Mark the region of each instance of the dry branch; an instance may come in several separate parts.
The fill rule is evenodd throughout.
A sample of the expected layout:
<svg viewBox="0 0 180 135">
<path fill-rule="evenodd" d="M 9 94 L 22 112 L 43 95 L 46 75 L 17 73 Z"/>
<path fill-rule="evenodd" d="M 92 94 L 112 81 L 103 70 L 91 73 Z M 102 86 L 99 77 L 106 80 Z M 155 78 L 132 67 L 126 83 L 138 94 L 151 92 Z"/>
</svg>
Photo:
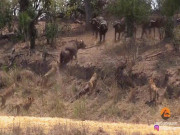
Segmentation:
<svg viewBox="0 0 180 135">
<path fill-rule="evenodd" d="M 16 58 L 22 55 L 25 55 L 23 54 L 18 54 L 14 55 L 14 56 L 10 58 L 10 64 L 8 65 L 8 69 L 11 68 Z"/>
<path fill-rule="evenodd" d="M 155 56 L 161 55 L 167 52 L 168 51 L 161 51 L 163 52 L 159 52 L 155 54 L 148 56 L 146 56 L 145 60 L 148 60 L 150 58 L 157 57 Z"/>
</svg>

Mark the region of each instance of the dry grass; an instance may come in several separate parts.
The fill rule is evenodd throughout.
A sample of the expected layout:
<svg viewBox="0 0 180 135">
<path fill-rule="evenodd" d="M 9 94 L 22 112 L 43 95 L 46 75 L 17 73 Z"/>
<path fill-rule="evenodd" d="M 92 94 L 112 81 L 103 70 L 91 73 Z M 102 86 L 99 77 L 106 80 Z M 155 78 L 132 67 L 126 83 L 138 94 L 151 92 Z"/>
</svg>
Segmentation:
<svg viewBox="0 0 180 135">
<path fill-rule="evenodd" d="M 158 131 L 160 132 L 155 132 L 154 129 L 154 125 L 150 125 L 136 124 L 113 123 L 107 123 L 91 121 L 77 121 L 68 119 L 56 118 L 52 118 L 24 117 L 13 117 L 1 116 L 0 119 L 0 124 L 2 133 L 12 134 L 15 133 L 19 135 L 37 134 L 40 135 L 49 135 L 53 133 L 55 135 L 67 134 L 68 135 L 83 135 L 95 133 L 101 133 L 103 132 L 107 134 L 113 135 L 117 134 L 121 135 L 140 135 L 138 134 L 145 135 L 152 134 L 157 135 L 155 134 L 162 135 L 177 135 L 180 131 L 180 129 L 163 131 L 163 130 Z M 162 128 L 166 128 L 168 127 L 162 126 L 161 125 L 161 130 Z"/>
<path fill-rule="evenodd" d="M 48 87 L 43 87 L 39 82 L 41 81 L 42 77 L 35 74 L 29 77 L 21 79 L 15 93 L 12 98 L 8 99 L 6 108 L 0 112 L 4 114 L 16 115 L 15 112 L 9 112 L 12 104 L 19 101 L 31 96 L 35 97 L 35 101 L 30 108 L 30 110 L 26 112 L 22 110 L 20 114 L 25 115 L 41 116 L 56 117 L 61 117 L 74 118 L 83 120 L 88 119 L 95 120 L 118 121 L 138 123 L 146 123 L 147 119 L 151 119 L 155 121 L 161 121 L 162 119 L 159 114 L 160 110 L 165 106 L 169 106 L 173 113 L 172 121 L 178 119 L 179 114 L 178 109 L 172 109 L 174 108 L 178 108 L 178 105 L 171 101 L 164 102 L 162 105 L 157 108 L 149 107 L 144 104 L 144 99 L 136 100 L 136 92 L 142 93 L 136 89 L 126 93 L 122 91 L 122 89 L 118 88 L 115 81 L 113 77 L 114 75 L 113 67 L 109 65 L 104 65 L 104 76 L 98 80 L 97 89 L 100 89 L 100 93 L 94 93 L 89 95 L 85 95 L 82 100 L 82 98 L 72 103 L 69 102 L 71 99 L 81 88 L 86 82 L 85 80 L 78 80 L 82 83 L 79 85 L 76 78 L 64 73 L 60 74 L 60 80 L 54 76 L 49 80 L 53 82 L 53 85 Z M 23 70 L 16 68 L 5 73 L 4 81 L 7 86 L 17 81 L 19 75 Z M 147 96 L 146 92 L 143 92 L 143 95 Z M 147 91 L 145 87 L 143 91 Z M 147 111 L 148 113 L 142 113 Z M 139 97 L 142 98 L 142 96 Z"/>
<path fill-rule="evenodd" d="M 173 32 L 174 36 L 174 41 L 176 44 L 180 44 L 180 39 L 179 41 L 180 37 L 180 26 L 179 26 L 175 28 Z"/>
<path fill-rule="evenodd" d="M 76 118 L 84 120 L 88 117 L 87 116 L 86 117 L 87 113 L 86 109 L 87 111 L 86 106 L 86 102 L 83 98 L 82 100 L 75 102 L 73 110 L 73 114 L 74 118 Z"/>
<path fill-rule="evenodd" d="M 123 96 L 123 90 L 119 88 L 118 87 L 116 83 L 115 83 L 111 86 L 111 90 L 110 88 L 111 92 L 110 95 L 113 100 L 114 103 L 116 103 L 122 99 L 123 98 L 122 94 Z"/>
<path fill-rule="evenodd" d="M 106 107 L 103 111 L 104 115 L 111 117 L 116 117 L 114 118 L 118 117 L 121 117 L 121 111 L 117 105 L 110 104 L 110 105 Z"/>
<path fill-rule="evenodd" d="M 135 103 L 136 101 L 136 95 L 137 93 L 136 89 L 131 89 L 128 95 L 128 101 L 131 102 Z"/>
<path fill-rule="evenodd" d="M 136 89 L 126 93 L 116 86 L 114 78 L 114 70 L 120 61 L 124 61 L 124 57 L 130 57 L 130 59 L 135 59 L 138 53 L 137 48 L 138 45 L 132 46 L 129 42 L 122 39 L 120 42 L 114 43 L 112 33 L 108 33 L 107 39 L 105 43 L 96 48 L 83 51 L 78 54 L 78 59 L 81 67 L 89 63 L 101 68 L 104 73 L 104 76 L 98 80 L 97 88 L 100 92 L 87 95 L 73 103 L 69 102 L 74 95 L 81 90 L 81 87 L 85 84 L 87 80 L 78 78 L 83 78 L 84 72 L 89 72 L 84 68 L 82 74 L 78 67 L 75 71 L 79 71 L 75 74 L 71 75 L 67 73 L 71 68 L 63 71 L 59 74 L 61 79 L 56 76 L 51 77 L 47 86 L 43 87 L 41 84 L 42 77 L 35 74 L 29 77 L 21 79 L 14 95 L 8 100 L 6 108 L 1 110 L 0 114 L 14 114 L 7 111 L 13 103 L 28 97 L 31 96 L 35 97 L 35 101 L 28 112 L 21 112 L 22 115 L 57 117 L 75 118 L 83 120 L 88 119 L 94 120 L 115 121 L 139 123 L 147 123 L 147 120 L 152 120 L 151 124 L 155 121 L 161 121 L 160 111 L 164 106 L 168 106 L 172 112 L 172 116 L 170 121 L 174 121 L 179 120 L 179 103 L 174 99 L 165 101 L 162 105 L 155 107 L 150 107 L 144 104 L 146 97 L 149 95 L 145 86 L 142 91 Z M 103 127 L 102 131 L 112 134 L 118 134 L 122 135 L 131 134 L 152 134 L 154 133 L 152 124 L 150 127 L 133 124 L 124 124 L 120 123 L 118 124 L 95 122 L 83 122 L 81 121 L 68 123 L 66 119 L 41 118 L 46 120 L 42 122 L 40 118 L 27 118 L 36 126 L 29 127 L 27 126 L 27 134 L 60 134 L 59 131 L 63 134 L 90 134 L 91 132 L 95 134 L 102 134 L 98 127 Z M 18 77 L 22 71 L 15 66 L 14 66 L 13 70 L 8 71 L 5 65 L 2 69 L 7 72 L 3 78 L 4 88 L 18 81 Z M 85 35 L 73 37 L 64 38 L 65 41 L 77 38 L 81 38 L 85 40 L 88 46 L 92 46 L 92 34 L 83 34 Z M 139 49 L 139 55 L 149 50 L 154 51 L 150 46 L 151 45 L 143 46 L 146 44 L 143 40 L 142 45 L 143 47 Z M 48 125 L 54 130 L 53 128 L 59 129 L 52 133 L 46 130 L 51 130 L 42 125 L 34 124 L 36 120 L 46 124 L 43 125 Z M 23 125 L 20 123 L 20 127 L 15 128 L 13 131 L 24 130 Z M 49 52 L 52 51 L 59 54 L 60 48 L 57 47 L 57 50 L 50 49 Z M 136 92 L 143 93 L 137 96 L 138 100 L 136 98 Z M 166 63 L 162 61 L 160 68 Z M 76 84 L 77 80 L 81 82 L 81 84 Z M 20 119 L 21 121 L 26 123 L 28 121 Z M 21 135 L 25 131 L 19 131 Z M 85 126 L 88 130 L 84 130 Z M 53 121 L 51 127 L 51 120 Z M 154 42 L 150 43 L 154 45 Z M 154 46 L 155 49 L 158 46 Z"/>
</svg>

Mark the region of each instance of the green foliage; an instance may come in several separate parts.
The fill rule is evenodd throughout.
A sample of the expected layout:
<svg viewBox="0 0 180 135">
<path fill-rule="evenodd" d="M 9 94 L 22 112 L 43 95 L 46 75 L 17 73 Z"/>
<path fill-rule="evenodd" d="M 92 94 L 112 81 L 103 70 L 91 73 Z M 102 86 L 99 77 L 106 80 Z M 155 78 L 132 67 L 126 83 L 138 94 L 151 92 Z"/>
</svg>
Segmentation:
<svg viewBox="0 0 180 135">
<path fill-rule="evenodd" d="M 11 26 L 12 18 L 12 12 L 10 8 L 10 3 L 8 1 L 2 0 L 0 3 L 0 29 L 1 29 L 8 25 L 9 28 Z"/>
<path fill-rule="evenodd" d="M 110 4 L 108 8 L 110 12 L 111 13 L 119 17 L 121 17 L 132 18 L 135 22 L 139 22 L 145 20 L 149 16 L 151 9 L 151 1 L 149 0 L 118 0 Z"/>
<path fill-rule="evenodd" d="M 171 38 L 175 35 L 173 33 L 174 25 L 173 18 L 174 14 L 178 12 L 179 10 L 180 12 L 180 1 L 178 0 L 157 0 L 159 11 L 163 14 L 161 15 L 165 15 L 167 19 L 166 21 L 165 30 L 166 38 Z"/>
<path fill-rule="evenodd" d="M 100 14 L 101 8 L 98 7 L 98 0 L 92 0 L 91 3 L 92 8 L 93 12 L 93 14 L 97 15 Z"/>
<path fill-rule="evenodd" d="M 178 0 L 157 0 L 158 6 L 158 7 L 162 13 L 163 14 L 167 16 L 173 16 L 175 12 L 178 12 L 176 11 L 180 10 L 180 1 Z"/>
<path fill-rule="evenodd" d="M 151 11 L 151 0 L 117 0 L 110 4 L 109 5 L 108 9 L 110 13 L 117 16 L 121 18 L 121 17 L 125 17 L 126 19 L 127 29 L 127 33 L 129 37 L 133 36 L 133 27 L 134 23 L 138 23 L 146 21 L 149 16 L 149 15 Z"/>
<path fill-rule="evenodd" d="M 71 5 L 73 6 L 69 6 L 67 9 L 66 16 L 69 17 L 70 17 L 73 12 L 77 10 L 78 6 L 79 5 Z"/>
<path fill-rule="evenodd" d="M 27 12 L 22 12 L 24 13 L 20 13 L 19 18 L 19 33 L 21 36 L 20 37 L 24 38 L 28 36 L 29 24 L 31 20 L 31 19 Z"/>
<path fill-rule="evenodd" d="M 46 25 L 45 34 L 48 41 L 51 41 L 51 44 L 53 44 L 54 40 L 58 33 L 58 25 L 57 24 L 52 22 L 53 23 L 47 23 Z"/>
<path fill-rule="evenodd" d="M 1 68 L 4 72 L 8 72 L 8 66 L 7 65 L 3 65 Z"/>
<path fill-rule="evenodd" d="M 104 9 L 104 5 L 105 7 L 106 1 L 104 0 L 91 0 L 91 4 L 92 12 L 93 15 L 97 15 L 101 14 L 105 11 L 107 10 Z M 103 9 L 103 10 L 102 11 L 102 9 Z"/>
<path fill-rule="evenodd" d="M 171 17 L 167 17 L 165 25 L 165 34 L 166 38 L 172 38 L 173 36 L 174 23 Z"/>
</svg>

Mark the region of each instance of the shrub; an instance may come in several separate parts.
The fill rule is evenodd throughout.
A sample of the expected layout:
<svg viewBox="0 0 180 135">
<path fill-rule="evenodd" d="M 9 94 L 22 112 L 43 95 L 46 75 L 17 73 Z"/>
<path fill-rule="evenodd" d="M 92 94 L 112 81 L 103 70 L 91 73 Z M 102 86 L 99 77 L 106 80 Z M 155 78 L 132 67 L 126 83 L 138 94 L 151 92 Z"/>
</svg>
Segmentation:
<svg viewBox="0 0 180 135">
<path fill-rule="evenodd" d="M 175 51 L 179 52 L 177 51 L 179 51 L 180 41 L 180 26 L 176 27 L 173 31 L 173 42 Z"/>
<path fill-rule="evenodd" d="M 27 12 L 22 12 L 24 13 L 20 13 L 19 18 L 19 29 L 18 38 L 21 39 L 25 39 L 23 40 L 27 39 L 28 35 L 28 33 L 29 27 L 28 27 L 31 20 L 31 19 Z"/>
<path fill-rule="evenodd" d="M 57 35 L 58 31 L 58 25 L 55 23 L 47 23 L 46 26 L 45 30 L 45 34 L 47 39 L 47 43 L 53 45 L 54 43 L 54 41 Z"/>
</svg>

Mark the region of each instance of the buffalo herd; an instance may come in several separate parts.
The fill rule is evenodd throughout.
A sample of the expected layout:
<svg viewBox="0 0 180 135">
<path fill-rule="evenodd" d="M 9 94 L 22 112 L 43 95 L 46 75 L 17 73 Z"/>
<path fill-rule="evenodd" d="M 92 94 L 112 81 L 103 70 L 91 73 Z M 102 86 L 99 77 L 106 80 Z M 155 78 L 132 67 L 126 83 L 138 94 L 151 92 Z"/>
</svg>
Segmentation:
<svg viewBox="0 0 180 135">
<path fill-rule="evenodd" d="M 167 20 L 166 18 L 162 16 L 163 17 L 157 17 L 153 19 L 149 19 L 149 20 L 141 24 L 142 30 L 141 37 L 142 39 L 145 34 L 147 35 L 147 31 L 150 35 L 151 34 L 151 30 L 153 30 L 154 36 L 155 39 L 155 29 L 157 29 L 159 34 L 159 39 L 162 40 L 163 38 L 163 31 L 165 27 Z M 92 27 L 93 33 L 96 37 L 97 38 L 99 33 L 100 40 L 98 41 L 100 42 L 105 41 L 105 36 L 108 30 L 108 24 L 106 20 L 103 17 L 99 16 L 94 18 L 90 21 Z M 113 23 L 113 27 L 115 30 L 115 41 L 118 40 L 120 40 L 121 34 L 122 33 L 123 35 L 127 33 L 127 25 L 125 17 L 122 18 L 122 19 Z M 135 38 L 136 38 L 136 34 L 137 26 L 136 24 L 133 24 L 133 30 L 132 32 Z M 176 19 L 176 24 L 179 25 L 180 23 L 180 18 Z M 117 36 L 118 33 L 118 38 Z"/>
<path fill-rule="evenodd" d="M 60 54 L 60 63 L 61 65 L 65 65 L 69 62 L 75 57 L 76 61 L 77 59 L 77 53 L 79 49 L 84 49 L 86 46 L 84 42 L 85 41 L 81 41 L 73 40 L 69 42 L 67 46 L 65 46 L 62 50 Z M 155 29 L 158 29 L 159 35 L 159 37 L 160 41 L 163 37 L 163 34 L 162 29 L 164 29 L 165 28 L 166 18 L 162 17 L 159 17 L 155 19 L 150 19 L 141 25 L 142 29 L 141 37 L 142 39 L 145 33 L 147 36 L 147 30 L 151 35 L 151 29 L 153 29 L 154 33 L 154 39 L 155 37 Z M 100 40 L 99 41 L 100 43 L 105 41 L 106 34 L 108 30 L 108 22 L 101 16 L 97 16 L 99 17 L 92 18 L 90 22 L 90 23 L 92 27 L 93 35 L 95 35 L 97 39 L 98 35 L 99 35 Z M 123 17 L 122 19 L 113 23 L 113 27 L 115 30 L 115 41 L 118 40 L 120 40 L 121 34 L 122 33 L 123 35 L 127 33 L 127 26 L 126 19 Z M 134 24 L 133 27 L 133 34 L 135 37 L 136 39 L 136 28 L 138 26 Z M 180 23 L 180 18 L 176 19 L 176 24 L 179 25 Z M 117 36 L 118 33 L 118 38 Z"/>
</svg>

